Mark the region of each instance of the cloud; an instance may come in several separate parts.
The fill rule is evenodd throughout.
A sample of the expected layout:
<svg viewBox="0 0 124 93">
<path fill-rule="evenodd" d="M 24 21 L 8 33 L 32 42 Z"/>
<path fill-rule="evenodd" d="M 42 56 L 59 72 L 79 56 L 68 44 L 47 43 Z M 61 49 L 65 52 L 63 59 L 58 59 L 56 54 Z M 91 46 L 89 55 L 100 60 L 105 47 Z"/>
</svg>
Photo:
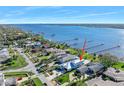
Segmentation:
<svg viewBox="0 0 124 93">
<path fill-rule="evenodd" d="M 58 15 L 66 15 L 64 16 L 69 15 L 74 15 L 79 13 L 79 11 L 75 10 L 71 11 L 73 10 L 69 10 L 65 9 L 64 10 L 62 9 L 60 10 L 54 11 L 54 13 L 56 13 Z"/>
<path fill-rule="evenodd" d="M 25 10 L 31 10 L 43 8 L 48 9 L 46 8 L 55 9 L 59 9 L 63 7 L 61 6 L 29 6 L 31 7 L 26 7 Z"/>
<path fill-rule="evenodd" d="M 25 14 L 25 12 L 21 11 L 10 11 L 9 13 L 5 14 L 5 17 L 9 17 L 14 16 Z"/>
<path fill-rule="evenodd" d="M 5 18 L 1 18 L 0 23 L 27 23 L 42 23 L 46 22 L 49 23 L 60 22 L 58 23 L 63 22 L 82 22 L 87 21 L 85 22 L 91 21 L 91 20 L 99 17 L 100 18 L 104 17 L 105 16 L 107 17 L 109 15 L 113 15 L 120 14 L 124 13 L 124 12 L 120 11 L 116 12 L 115 11 L 105 12 L 97 12 L 91 13 L 94 11 L 89 11 L 91 12 L 87 13 L 77 10 L 72 10 L 64 8 L 63 8 L 60 6 L 41 6 L 43 7 L 39 6 L 33 6 L 29 7 L 24 7 L 17 11 L 18 10 L 9 11 L 8 14 L 5 14 Z M 33 13 L 32 11 L 34 11 L 40 9 L 40 8 L 44 8 L 49 10 L 46 14 L 44 12 L 40 12 L 45 14 L 44 15 L 37 14 L 32 16 L 27 16 L 29 15 L 24 16 L 26 15 L 24 14 Z M 100 20 L 101 21 L 99 22 L 103 21 L 105 20 Z M 110 20 L 112 19 L 108 20 L 108 21 L 112 21 Z M 98 20 L 96 20 L 96 21 L 100 21 Z M 41 9 L 43 10 L 45 9 Z M 19 16 L 20 15 L 22 16 Z"/>
<path fill-rule="evenodd" d="M 7 18 L 0 20 L 0 24 L 18 24 L 23 23 L 21 24 L 28 23 L 52 23 L 58 20 L 57 18 L 51 17 L 53 18 L 47 17 L 35 17 L 27 18 L 29 17 L 25 18 L 27 17 L 23 18 L 10 18 L 12 19 L 8 18 L 7 20 Z"/>
<path fill-rule="evenodd" d="M 66 16 L 65 15 L 65 19 L 66 17 L 71 18 L 76 18 L 74 19 L 79 18 L 94 17 L 97 16 L 101 17 L 107 15 L 112 15 L 117 14 L 124 13 L 124 12 L 100 12 L 102 13 L 98 12 L 100 13 L 90 13 L 92 14 L 80 15 L 82 14 L 75 16 L 77 15 L 73 16 L 75 15 L 68 16 L 70 17 Z"/>
<path fill-rule="evenodd" d="M 31 7 L 27 7 L 23 10 L 29 11 L 30 10 L 38 9 L 42 7 L 40 6 L 29 6 Z"/>
<path fill-rule="evenodd" d="M 23 8 L 19 10 L 15 10 L 9 11 L 6 15 L 5 13 L 5 17 L 8 17 L 21 15 L 28 13 L 27 12 L 32 10 L 42 8 L 40 7 L 37 6 L 33 7 L 24 7 L 26 8 L 22 7 Z"/>
<path fill-rule="evenodd" d="M 38 9 L 59 9 L 63 7 L 61 6 L 29 6 L 25 7 L 22 7 L 22 9 L 18 10 L 13 11 L 15 10 L 9 11 L 6 15 L 5 13 L 5 17 L 9 17 L 14 16 L 22 15 L 32 11 L 34 11 Z"/>
</svg>

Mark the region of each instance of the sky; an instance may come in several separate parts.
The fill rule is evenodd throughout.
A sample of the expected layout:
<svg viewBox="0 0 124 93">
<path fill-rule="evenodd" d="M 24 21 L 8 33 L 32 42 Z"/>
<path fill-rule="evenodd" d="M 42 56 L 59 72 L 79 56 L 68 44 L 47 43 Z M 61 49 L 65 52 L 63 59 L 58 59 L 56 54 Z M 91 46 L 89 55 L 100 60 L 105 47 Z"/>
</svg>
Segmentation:
<svg viewBox="0 0 124 93">
<path fill-rule="evenodd" d="M 0 6 L 0 24 L 16 24 L 33 23 L 54 23 L 52 24 L 61 23 L 124 23 L 124 7 L 122 6 L 103 6 Z"/>
</svg>

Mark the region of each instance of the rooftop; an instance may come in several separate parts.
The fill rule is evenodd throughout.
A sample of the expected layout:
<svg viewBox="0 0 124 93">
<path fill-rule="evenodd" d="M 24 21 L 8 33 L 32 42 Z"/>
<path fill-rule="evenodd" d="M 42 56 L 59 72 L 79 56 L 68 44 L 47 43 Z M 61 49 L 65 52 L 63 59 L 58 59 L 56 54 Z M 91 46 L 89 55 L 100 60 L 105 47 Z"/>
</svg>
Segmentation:
<svg viewBox="0 0 124 93">
<path fill-rule="evenodd" d="M 94 73 L 103 72 L 103 68 L 105 67 L 102 64 L 98 63 L 97 64 L 95 63 L 93 64 L 91 63 L 90 65 L 82 65 L 82 66 L 80 66 L 79 68 L 77 68 L 77 71 L 80 72 L 81 74 L 87 74 L 89 71 L 92 71 L 92 73 L 89 74 L 94 74 Z M 92 64 L 92 65 L 91 64 Z"/>
<path fill-rule="evenodd" d="M 0 86 L 3 86 L 4 84 L 4 77 L 2 73 L 0 73 Z"/>
<path fill-rule="evenodd" d="M 109 80 L 103 81 L 105 80 L 102 80 L 101 76 L 99 77 L 97 77 L 90 80 L 86 81 L 86 84 L 89 86 L 124 86 L 124 82 L 114 82 Z"/>
<path fill-rule="evenodd" d="M 7 78 L 5 81 L 5 85 L 8 86 L 15 86 L 16 84 L 16 78 L 12 77 L 13 78 Z"/>
<path fill-rule="evenodd" d="M 124 71 L 119 71 L 115 69 L 110 67 L 111 68 L 106 69 L 108 70 L 104 72 L 105 75 L 117 81 L 124 81 Z"/>
<path fill-rule="evenodd" d="M 0 63 L 9 59 L 10 57 L 8 50 L 5 48 L 1 50 L 0 51 Z"/>
</svg>

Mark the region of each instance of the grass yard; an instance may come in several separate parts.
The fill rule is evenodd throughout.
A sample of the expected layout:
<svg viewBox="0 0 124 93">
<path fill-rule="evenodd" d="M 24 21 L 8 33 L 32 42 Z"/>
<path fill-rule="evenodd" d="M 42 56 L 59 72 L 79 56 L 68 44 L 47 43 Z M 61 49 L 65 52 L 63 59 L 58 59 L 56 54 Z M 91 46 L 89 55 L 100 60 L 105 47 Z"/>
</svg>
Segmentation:
<svg viewBox="0 0 124 93">
<path fill-rule="evenodd" d="M 38 58 L 41 60 L 48 60 L 49 58 L 49 56 L 43 56 Z"/>
<path fill-rule="evenodd" d="M 38 86 L 43 86 L 43 83 L 38 79 L 40 78 L 34 78 L 32 79 L 35 85 Z"/>
<path fill-rule="evenodd" d="M 23 67 L 27 65 L 28 65 L 25 61 L 25 59 L 21 56 L 19 54 L 16 60 L 12 60 L 12 65 L 10 66 L 14 69 Z"/>
<path fill-rule="evenodd" d="M 116 68 L 124 71 L 124 63 L 120 62 L 117 62 L 116 64 L 111 67 Z"/>
<path fill-rule="evenodd" d="M 6 72 L 8 73 L 4 73 L 5 77 L 5 78 L 14 77 L 27 77 L 29 75 L 33 75 L 33 73 L 31 72 Z"/>
<path fill-rule="evenodd" d="M 35 86 L 34 81 L 33 83 L 32 79 L 24 81 L 19 85 L 22 86 Z"/>
<path fill-rule="evenodd" d="M 62 84 L 63 84 L 70 81 L 69 78 L 69 73 L 67 73 L 62 75 L 59 77 L 55 79 Z"/>
<path fill-rule="evenodd" d="M 10 62 L 4 65 L 7 66 L 3 69 L 15 69 L 24 67 L 28 65 L 28 64 L 25 60 L 21 55 L 18 55 L 16 59 L 12 59 L 11 62 Z"/>
<path fill-rule="evenodd" d="M 16 69 L 24 67 L 28 65 L 28 64 L 22 56 L 21 55 L 20 56 L 18 52 L 13 50 L 13 49 L 10 48 L 9 50 L 8 48 L 11 58 L 10 62 L 4 64 L 3 66 L 4 70 L 12 69 Z"/>
<path fill-rule="evenodd" d="M 21 86 L 43 86 L 43 83 L 38 79 L 40 78 L 34 78 L 32 79 L 31 79 L 24 81 L 19 85 Z"/>
<path fill-rule="evenodd" d="M 48 56 L 42 56 L 38 58 L 41 60 L 47 60 L 53 56 L 53 54 L 49 54 Z"/>
<path fill-rule="evenodd" d="M 73 55 L 77 55 L 78 53 L 78 51 L 72 48 L 68 48 L 67 51 L 68 52 Z"/>
<path fill-rule="evenodd" d="M 75 81 L 77 82 L 73 82 L 68 85 L 69 86 L 87 86 L 87 84 L 83 81 Z"/>
</svg>

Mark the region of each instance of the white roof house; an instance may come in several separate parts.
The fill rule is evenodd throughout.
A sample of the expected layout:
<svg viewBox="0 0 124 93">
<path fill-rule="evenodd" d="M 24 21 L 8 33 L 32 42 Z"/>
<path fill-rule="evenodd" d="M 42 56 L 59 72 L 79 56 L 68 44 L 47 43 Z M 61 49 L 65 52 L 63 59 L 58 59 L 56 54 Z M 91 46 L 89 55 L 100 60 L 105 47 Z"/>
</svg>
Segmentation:
<svg viewBox="0 0 124 93">
<path fill-rule="evenodd" d="M 1 72 L 0 75 L 0 86 L 4 86 L 5 85 L 4 82 L 4 76 Z"/>
<path fill-rule="evenodd" d="M 1 50 L 0 51 L 0 63 L 2 63 L 6 61 L 11 58 L 7 49 L 5 48 Z"/>
<path fill-rule="evenodd" d="M 79 58 L 76 59 L 72 60 L 68 62 L 62 64 L 61 66 L 68 70 L 68 71 L 73 69 L 79 67 L 84 64 L 87 64 L 91 61 L 83 59 L 81 62 Z"/>
</svg>

